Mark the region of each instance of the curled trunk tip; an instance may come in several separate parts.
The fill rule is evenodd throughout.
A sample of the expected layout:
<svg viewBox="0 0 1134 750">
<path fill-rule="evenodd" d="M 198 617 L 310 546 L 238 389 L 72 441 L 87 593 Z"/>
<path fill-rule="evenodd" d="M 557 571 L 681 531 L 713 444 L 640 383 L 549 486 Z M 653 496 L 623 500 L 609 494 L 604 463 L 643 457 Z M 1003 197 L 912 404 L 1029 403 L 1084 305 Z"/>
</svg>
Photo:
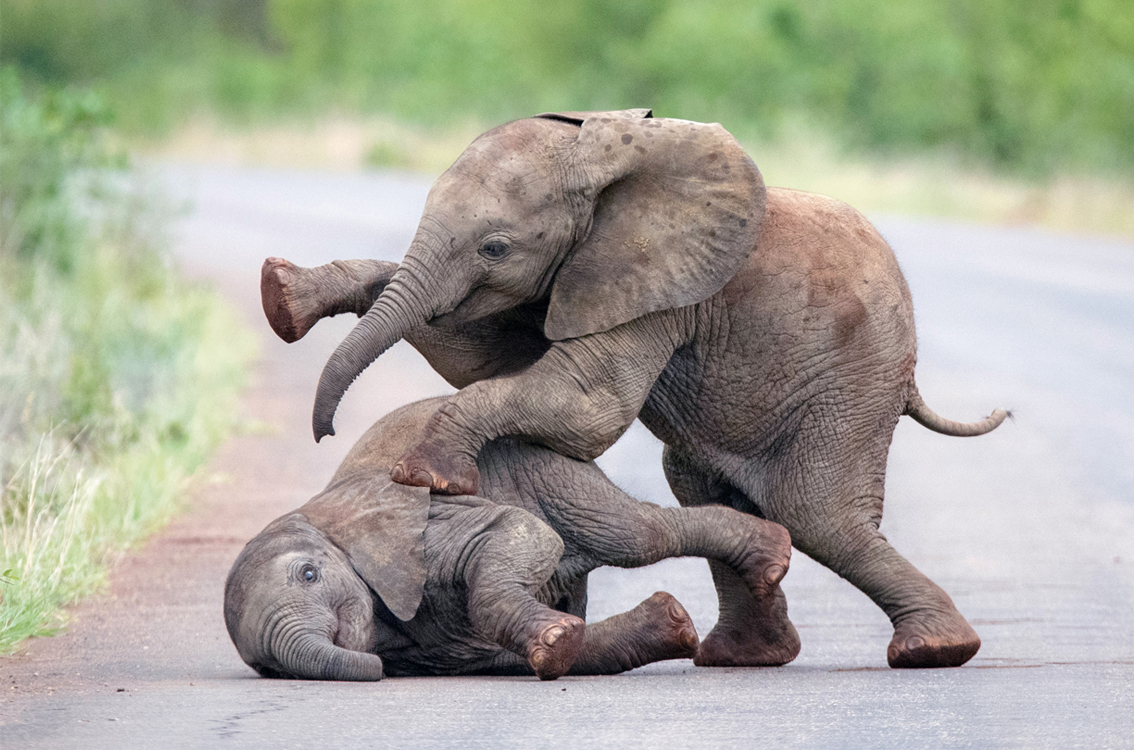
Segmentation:
<svg viewBox="0 0 1134 750">
<path fill-rule="evenodd" d="M 368 311 L 340 344 L 327 362 L 321 374 L 312 416 L 313 433 L 316 443 L 326 436 L 335 434 L 333 420 L 339 404 L 346 391 L 357 377 L 377 358 L 399 340 L 411 329 L 426 322 L 427 315 L 414 301 L 419 295 L 405 293 L 399 284 L 396 273 L 394 278 Z"/>
<path fill-rule="evenodd" d="M 380 657 L 374 654 L 349 650 L 336 645 L 328 637 L 318 634 L 306 634 L 297 639 L 287 658 L 281 659 L 281 663 L 288 672 L 302 679 L 348 681 L 378 681 L 384 678 L 383 664 Z"/>
</svg>

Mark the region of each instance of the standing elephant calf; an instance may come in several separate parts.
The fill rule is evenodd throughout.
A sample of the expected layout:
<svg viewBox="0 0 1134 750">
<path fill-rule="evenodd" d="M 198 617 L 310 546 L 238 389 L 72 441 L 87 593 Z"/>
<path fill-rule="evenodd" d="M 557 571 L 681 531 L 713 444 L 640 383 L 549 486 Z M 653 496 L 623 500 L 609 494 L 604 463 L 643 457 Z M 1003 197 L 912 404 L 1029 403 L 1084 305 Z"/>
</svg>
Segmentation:
<svg viewBox="0 0 1134 750">
<path fill-rule="evenodd" d="M 689 616 L 673 597 L 660 591 L 630 611 L 589 626 L 584 625 L 588 573 L 598 566 L 639 567 L 673 556 L 703 556 L 732 570 L 784 631 L 767 636 L 788 646 L 778 663 L 794 658 L 800 641 L 786 616 L 786 603 L 779 585 L 790 560 L 790 535 L 778 525 L 722 507 L 669 509 L 634 500 L 615 487 L 593 463 L 576 461 L 539 446 L 502 438 L 488 444 L 478 458 L 483 497 L 431 495 L 428 488 L 399 485 L 389 479 L 389 469 L 446 399 L 437 398 L 405 406 L 376 423 L 349 453 L 325 490 L 296 511 L 275 520 L 245 547 L 229 574 L 225 591 L 225 618 L 229 633 L 244 661 L 265 676 L 372 681 L 388 675 L 531 673 L 548 680 L 567 674 L 613 674 L 663 659 L 692 657 L 699 643 Z"/>
</svg>

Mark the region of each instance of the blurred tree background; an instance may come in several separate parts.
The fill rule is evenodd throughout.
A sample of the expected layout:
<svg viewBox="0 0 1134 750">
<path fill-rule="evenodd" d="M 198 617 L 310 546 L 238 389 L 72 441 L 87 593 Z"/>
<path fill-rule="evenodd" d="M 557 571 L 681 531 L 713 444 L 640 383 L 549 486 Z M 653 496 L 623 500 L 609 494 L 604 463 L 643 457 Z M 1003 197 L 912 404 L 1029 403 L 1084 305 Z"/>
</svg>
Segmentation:
<svg viewBox="0 0 1134 750">
<path fill-rule="evenodd" d="M 1129 176 L 1134 170 L 1134 4 L 1127 0 L 589 0 L 555 3 L 488 0 L 0 0 L 0 57 L 36 85 L 84 84 L 102 93 L 130 133 L 165 133 L 202 111 L 247 125 L 282 115 L 313 115 L 325 111 L 380 113 L 414 124 L 441 126 L 474 117 L 487 124 L 548 110 L 652 106 L 661 115 L 722 122 L 743 138 L 773 141 L 792 127 L 822 132 L 847 149 L 898 155 L 929 150 L 1008 172 L 1037 176 L 1069 171 Z"/>
</svg>

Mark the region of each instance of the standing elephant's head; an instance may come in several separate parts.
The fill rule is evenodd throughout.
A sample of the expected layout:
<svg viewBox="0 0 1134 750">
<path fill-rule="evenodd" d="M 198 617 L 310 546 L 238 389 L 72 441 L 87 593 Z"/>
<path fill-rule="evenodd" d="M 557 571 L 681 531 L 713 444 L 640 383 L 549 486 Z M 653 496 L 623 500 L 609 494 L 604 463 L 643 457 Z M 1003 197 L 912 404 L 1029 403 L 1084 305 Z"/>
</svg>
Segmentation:
<svg viewBox="0 0 1134 750">
<path fill-rule="evenodd" d="M 429 506 L 428 489 L 401 486 L 384 479 L 359 477 L 336 482 L 299 510 L 277 519 L 246 545 L 230 571 L 225 588 L 225 617 L 227 629 L 243 660 L 263 676 L 329 680 L 380 680 L 383 676 L 383 662 L 376 653 L 408 645 L 408 639 L 375 613 L 381 607 L 403 621 L 411 620 L 420 605 L 425 582 L 424 532 Z"/>
<path fill-rule="evenodd" d="M 316 440 L 333 433 L 333 416 L 346 389 L 371 362 L 413 328 L 426 323 L 441 325 L 472 320 L 526 303 L 547 300 L 544 335 L 555 341 L 604 331 L 651 312 L 693 304 L 713 296 L 737 272 L 756 243 L 764 214 L 765 192 L 761 173 L 735 140 L 720 125 L 652 118 L 648 109 L 617 112 L 547 114 L 506 124 L 481 135 L 438 180 L 431 190 L 415 238 L 385 290 L 327 362 L 318 387 L 313 423 Z"/>
</svg>

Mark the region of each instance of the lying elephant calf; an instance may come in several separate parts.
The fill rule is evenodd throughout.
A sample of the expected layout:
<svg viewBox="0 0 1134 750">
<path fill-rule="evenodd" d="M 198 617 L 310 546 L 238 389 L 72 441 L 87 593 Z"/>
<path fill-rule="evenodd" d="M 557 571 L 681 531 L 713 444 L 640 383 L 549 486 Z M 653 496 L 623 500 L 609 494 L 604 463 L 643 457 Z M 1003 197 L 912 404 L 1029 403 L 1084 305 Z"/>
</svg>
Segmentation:
<svg viewBox="0 0 1134 750">
<path fill-rule="evenodd" d="M 499 674 L 533 673 L 546 680 L 566 674 L 613 674 L 659 660 L 694 656 L 699 638 L 685 610 L 671 595 L 658 592 L 631 611 L 585 626 L 588 572 L 600 566 L 640 567 L 674 556 L 701 556 L 728 566 L 744 581 L 759 604 L 776 611 L 776 620 L 791 628 L 779 583 L 789 566 L 790 538 L 784 527 L 720 506 L 665 508 L 635 500 L 618 489 L 593 463 L 576 461 L 536 445 L 501 438 L 487 445 L 478 458 L 483 496 L 431 496 L 428 488 L 391 483 L 388 470 L 447 398 L 414 403 L 381 419 L 354 446 L 324 491 L 296 511 L 275 520 L 245 547 L 231 569 L 225 588 L 225 624 L 243 660 L 264 676 L 373 681 L 388 675 Z"/>
</svg>

